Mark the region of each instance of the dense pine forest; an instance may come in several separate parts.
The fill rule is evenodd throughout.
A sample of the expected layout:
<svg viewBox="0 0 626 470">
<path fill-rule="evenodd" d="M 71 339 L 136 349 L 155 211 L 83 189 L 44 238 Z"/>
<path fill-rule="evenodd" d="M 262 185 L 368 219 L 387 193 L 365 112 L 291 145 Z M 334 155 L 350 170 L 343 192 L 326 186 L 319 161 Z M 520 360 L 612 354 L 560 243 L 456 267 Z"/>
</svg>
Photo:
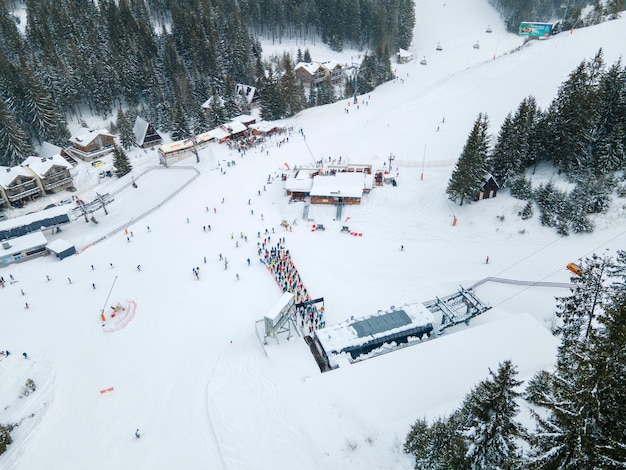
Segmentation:
<svg viewBox="0 0 626 470">
<path fill-rule="evenodd" d="M 288 117 L 305 107 L 334 101 L 334 91 L 322 82 L 309 91 L 297 85 L 293 71 L 295 57 L 262 59 L 259 38 L 278 41 L 284 38 L 320 38 L 337 51 L 346 45 L 366 50 L 359 92 L 391 78 L 389 56 L 399 47 L 407 48 L 411 42 L 415 16 L 413 2 L 408 0 L 313 0 L 298 2 L 275 0 L 228 1 L 188 0 L 25 0 L 26 18 L 14 14 L 25 5 L 21 1 L 0 0 L 0 164 L 16 165 L 33 152 L 33 147 L 45 140 L 63 146 L 68 138 L 67 118 L 80 118 L 83 109 L 104 118 L 118 115 L 123 108 L 129 121 L 138 113 L 159 129 L 180 135 L 202 132 L 222 123 L 235 114 L 247 111 L 248 104 L 235 92 L 238 83 L 254 86 L 261 90 L 262 116 L 269 119 Z M 211 98 L 209 112 L 204 113 L 200 105 Z M 346 93 L 354 92 L 354 86 L 346 83 Z"/>
</svg>

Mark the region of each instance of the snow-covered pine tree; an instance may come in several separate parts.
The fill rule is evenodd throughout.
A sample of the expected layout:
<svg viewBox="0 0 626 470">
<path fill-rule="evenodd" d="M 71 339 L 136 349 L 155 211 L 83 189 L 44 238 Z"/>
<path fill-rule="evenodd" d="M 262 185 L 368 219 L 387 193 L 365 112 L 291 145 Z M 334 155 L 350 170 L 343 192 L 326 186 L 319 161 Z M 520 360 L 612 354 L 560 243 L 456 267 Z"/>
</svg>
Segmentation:
<svg viewBox="0 0 626 470">
<path fill-rule="evenodd" d="M 529 462 L 530 468 L 553 469 L 586 468 L 623 469 L 626 464 L 626 446 L 624 446 L 626 406 L 626 300 L 623 290 L 615 289 L 610 277 L 626 270 L 625 257 L 620 253 L 616 262 L 607 256 L 595 256 L 583 262 L 581 275 L 571 297 L 559 299 L 559 310 L 564 323 L 558 330 L 561 334 L 561 345 L 558 351 L 556 372 L 535 377 L 529 386 L 533 391 L 533 402 L 546 408 L 547 413 L 533 412 L 538 430 L 532 435 Z"/>
<path fill-rule="evenodd" d="M 129 173 L 132 169 L 132 167 L 128 157 L 124 149 L 116 145 L 113 151 L 113 161 L 115 173 L 116 177 L 121 177 Z"/>
<path fill-rule="evenodd" d="M 419 470 L 441 470 L 448 469 L 463 470 L 470 469 L 469 462 L 466 458 L 467 447 L 461 432 L 462 415 L 458 409 L 450 416 L 437 418 L 430 427 L 425 419 L 418 419 L 411 428 L 404 443 L 404 452 L 412 455 L 415 459 L 414 469 Z"/>
<path fill-rule="evenodd" d="M 470 468 L 475 469 L 505 470 L 519 468 L 521 460 L 521 452 L 516 440 L 524 438 L 525 433 L 523 427 L 514 419 L 519 411 L 519 406 L 516 401 L 521 395 L 517 390 L 523 382 L 517 379 L 517 368 L 508 360 L 500 364 L 496 372 L 489 371 L 490 377 L 477 385 L 466 397 L 461 411 L 465 421 L 463 433 L 465 437 L 468 450 L 466 455 L 470 463 Z"/>
<path fill-rule="evenodd" d="M 126 150 L 130 149 L 132 146 L 136 145 L 135 138 L 133 131 L 133 126 L 122 109 L 118 108 L 116 123 L 119 135 L 121 146 Z"/>
<path fill-rule="evenodd" d="M 488 163 L 491 173 L 499 183 L 501 187 L 507 187 L 512 178 L 518 174 L 520 166 L 519 156 L 516 152 L 516 146 L 513 123 L 513 117 L 511 112 L 505 118 L 501 127 L 492 152 L 488 158 Z"/>
<path fill-rule="evenodd" d="M 599 95 L 600 103 L 593 131 L 594 137 L 592 155 L 592 170 L 595 175 L 605 174 L 626 168 L 626 69 L 622 65 L 621 60 L 617 60 L 603 75 L 599 85 Z"/>
<path fill-rule="evenodd" d="M 566 351 L 574 344 L 587 342 L 594 328 L 598 326 L 596 320 L 601 313 L 608 300 L 608 293 L 606 287 L 610 273 L 615 266 L 611 258 L 607 256 L 599 256 L 595 254 L 585 260 L 581 264 L 582 271 L 580 275 L 573 275 L 571 281 L 575 284 L 569 296 L 557 298 L 557 308 L 556 315 L 562 323 L 556 328 L 556 334 L 561 336 L 560 354 L 565 360 L 569 355 Z"/>
<path fill-rule="evenodd" d="M 461 206 L 466 200 L 470 202 L 474 200 L 485 182 L 485 177 L 488 171 L 487 160 L 489 145 L 489 141 L 488 130 L 489 124 L 487 115 L 480 113 L 475 121 L 469 136 L 450 179 L 446 192 L 450 200 L 457 202 L 458 200 Z"/>
<path fill-rule="evenodd" d="M 174 141 L 182 140 L 190 136 L 190 130 L 187 117 L 183 106 L 178 102 L 173 112 L 172 121 L 172 125 L 171 136 Z"/>
<path fill-rule="evenodd" d="M 304 97 L 301 94 L 301 90 L 298 86 L 291 59 L 288 53 L 284 53 L 281 61 L 281 65 L 283 69 L 283 73 L 279 80 L 278 87 L 285 103 L 284 117 L 289 117 L 294 115 L 303 109 L 303 101 Z"/>
<path fill-rule="evenodd" d="M 31 154 L 32 149 L 30 141 L 26 133 L 19 124 L 12 110 L 8 107 L 0 100 L 0 165 L 14 166 L 19 164 Z"/>
</svg>

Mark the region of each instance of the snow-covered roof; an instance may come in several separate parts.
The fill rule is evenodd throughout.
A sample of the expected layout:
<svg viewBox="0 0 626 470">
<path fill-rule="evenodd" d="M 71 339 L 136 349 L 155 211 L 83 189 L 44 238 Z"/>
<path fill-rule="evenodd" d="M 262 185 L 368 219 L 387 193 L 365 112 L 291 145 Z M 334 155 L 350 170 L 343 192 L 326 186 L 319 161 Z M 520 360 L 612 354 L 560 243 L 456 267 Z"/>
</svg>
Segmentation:
<svg viewBox="0 0 626 470">
<path fill-rule="evenodd" d="M 213 129 L 208 132 L 209 135 L 218 141 L 226 138 L 230 136 L 231 132 L 226 129 L 222 127 L 218 127 L 214 129 Z"/>
<path fill-rule="evenodd" d="M 273 123 L 265 121 L 262 121 L 255 123 L 248 126 L 250 129 L 254 129 L 262 133 L 268 133 L 274 130 L 278 129 L 282 129 L 284 127 Z"/>
<path fill-rule="evenodd" d="M 327 355 L 338 354 L 347 349 L 365 344 L 378 338 L 382 338 L 405 331 L 411 331 L 417 327 L 432 326 L 435 322 L 432 314 L 422 303 L 414 303 L 384 312 L 356 319 L 348 320 L 316 331 L 316 335 Z"/>
<path fill-rule="evenodd" d="M 62 239 L 57 239 L 47 244 L 47 249 L 54 253 L 61 253 L 69 249 L 74 248 L 74 245 Z"/>
<path fill-rule="evenodd" d="M 164 144 L 158 147 L 159 152 L 166 154 L 169 153 L 184 150 L 191 150 L 193 144 L 191 140 L 183 140 L 174 142 Z"/>
<path fill-rule="evenodd" d="M 137 116 L 134 123 L 133 132 L 135 137 L 135 141 L 136 145 L 141 146 L 143 145 L 149 124 L 149 123 L 139 116 Z"/>
<path fill-rule="evenodd" d="M 70 142 L 83 146 L 87 146 L 100 135 L 106 135 L 104 136 L 114 137 L 105 129 L 99 129 L 95 130 L 83 129 L 80 134 L 78 134 L 70 138 Z"/>
<path fill-rule="evenodd" d="M 207 110 L 211 107 L 212 101 L 214 97 L 212 96 L 208 98 L 201 106 L 203 109 Z M 218 96 L 220 103 L 223 107 L 225 101 L 224 100 L 224 99 Z"/>
<path fill-rule="evenodd" d="M 341 63 L 336 60 L 329 60 L 327 61 L 322 62 L 322 63 L 323 66 L 332 71 L 333 70 L 338 67 L 340 68 L 342 67 Z"/>
<path fill-rule="evenodd" d="M 22 166 L 28 166 L 35 174 L 41 178 L 43 178 L 50 169 L 55 166 L 59 166 L 70 170 L 73 166 L 61 156 L 57 154 L 49 157 L 43 157 L 33 156 L 29 157 L 22 162 Z"/>
<path fill-rule="evenodd" d="M 23 236 L 10 239 L 6 241 L 10 246 L 8 249 L 4 249 L 0 243 L 0 256 L 3 257 L 9 255 L 17 254 L 35 247 L 44 246 L 47 244 L 47 240 L 41 231 L 36 231 Z"/>
<path fill-rule="evenodd" d="M 236 116 L 231 119 L 231 121 L 241 122 L 242 123 L 247 126 L 256 122 L 256 118 L 254 116 L 242 114 L 243 115 Z"/>
<path fill-rule="evenodd" d="M 320 170 L 314 169 L 302 169 L 297 172 L 295 176 L 288 178 L 285 183 L 285 190 L 293 192 L 309 192 L 313 184 L 313 179 L 311 175 Z"/>
<path fill-rule="evenodd" d="M 256 91 L 256 87 L 248 85 L 242 84 L 237 84 L 236 87 L 236 92 L 245 98 L 249 105 L 253 100 L 255 96 Z"/>
<path fill-rule="evenodd" d="M 321 64 L 316 62 L 299 62 L 294 68 L 294 70 L 303 69 L 307 71 L 310 75 L 315 75 L 316 72 L 321 68 Z"/>
<path fill-rule="evenodd" d="M 243 122 L 239 121 L 231 121 L 225 125 L 228 130 L 229 130 L 231 134 L 236 134 L 244 132 L 247 130 L 247 127 Z"/>
<path fill-rule="evenodd" d="M 60 155 L 62 151 L 62 148 L 51 143 L 47 142 L 43 142 L 43 143 L 39 152 L 39 156 L 44 157 L 50 157 L 56 155 Z"/>
<path fill-rule="evenodd" d="M 337 173 L 334 175 L 319 175 L 314 178 L 310 193 L 311 196 L 320 196 L 343 197 L 357 198 L 362 196 L 364 188 L 366 188 L 366 174 L 360 173 Z"/>
<path fill-rule="evenodd" d="M 15 167 L 10 167 L 0 166 L 0 186 L 6 188 L 19 176 L 24 176 L 30 178 L 34 178 L 35 176 L 32 171 L 27 168 L 19 166 Z"/>
<path fill-rule="evenodd" d="M 409 58 L 412 57 L 413 54 L 411 52 L 401 48 L 399 48 L 398 52 L 398 56 L 405 58 Z"/>
</svg>

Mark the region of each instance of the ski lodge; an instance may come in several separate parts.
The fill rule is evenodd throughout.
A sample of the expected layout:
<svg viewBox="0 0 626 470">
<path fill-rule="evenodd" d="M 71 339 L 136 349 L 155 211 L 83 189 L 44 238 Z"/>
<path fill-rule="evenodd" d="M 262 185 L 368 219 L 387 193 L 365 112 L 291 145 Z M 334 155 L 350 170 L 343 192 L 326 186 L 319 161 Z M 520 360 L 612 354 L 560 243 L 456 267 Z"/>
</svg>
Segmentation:
<svg viewBox="0 0 626 470">
<path fill-rule="evenodd" d="M 336 368 L 345 363 L 352 363 L 374 356 L 385 353 L 398 348 L 400 344 L 407 344 L 419 341 L 425 336 L 430 337 L 433 330 L 434 317 L 422 303 L 413 303 L 397 309 L 392 307 L 387 311 L 357 319 L 353 319 L 334 325 L 327 326 L 323 329 L 315 330 L 314 340 L 321 348 L 330 368 Z"/>
<path fill-rule="evenodd" d="M 350 204 L 360 204 L 363 193 L 371 190 L 373 186 L 373 178 L 371 174 L 363 173 L 335 172 L 337 173 L 323 174 L 318 175 L 313 178 L 311 188 L 309 193 L 311 204 L 335 204 L 339 203 Z"/>
</svg>

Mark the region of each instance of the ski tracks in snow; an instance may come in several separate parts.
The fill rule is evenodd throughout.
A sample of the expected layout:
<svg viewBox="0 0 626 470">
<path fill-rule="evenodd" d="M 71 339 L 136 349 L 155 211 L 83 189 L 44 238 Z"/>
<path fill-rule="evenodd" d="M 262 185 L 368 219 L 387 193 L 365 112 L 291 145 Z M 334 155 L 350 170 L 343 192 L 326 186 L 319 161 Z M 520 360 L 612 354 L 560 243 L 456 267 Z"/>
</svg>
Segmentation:
<svg viewBox="0 0 626 470">
<path fill-rule="evenodd" d="M 226 468 L 230 469 L 247 470 L 262 468 L 306 468 L 306 450 L 302 449 L 302 434 L 289 422 L 289 417 L 285 415 L 286 408 L 277 389 L 277 385 L 271 378 L 273 373 L 256 352 L 232 350 L 218 359 L 209 382 L 207 392 L 209 418 Z M 287 403 L 293 403 L 293 397 L 284 397 Z M 252 449 L 245 443 L 256 442 Z"/>
</svg>

